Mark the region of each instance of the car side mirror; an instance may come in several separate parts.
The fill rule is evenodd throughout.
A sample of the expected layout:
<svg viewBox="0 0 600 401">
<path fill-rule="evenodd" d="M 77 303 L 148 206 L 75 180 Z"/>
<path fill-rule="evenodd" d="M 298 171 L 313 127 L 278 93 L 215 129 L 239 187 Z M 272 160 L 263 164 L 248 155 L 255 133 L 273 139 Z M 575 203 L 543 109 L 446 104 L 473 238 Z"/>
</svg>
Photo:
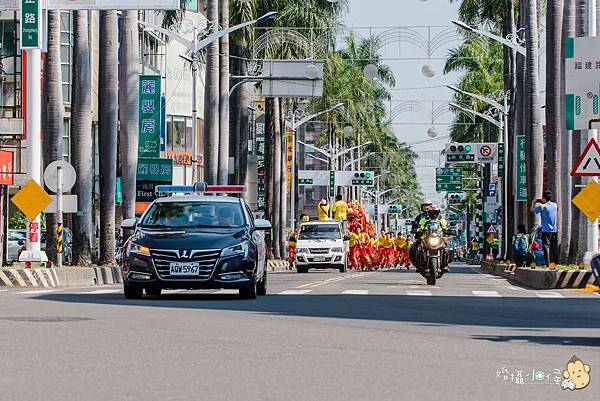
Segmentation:
<svg viewBox="0 0 600 401">
<path fill-rule="evenodd" d="M 137 224 L 137 219 L 133 218 L 128 218 L 130 219 L 126 219 L 121 222 L 121 228 L 124 229 L 135 229 L 135 228 Z"/>
<path fill-rule="evenodd" d="M 256 219 L 255 222 L 255 228 L 258 230 L 268 230 L 272 229 L 272 226 L 269 220 L 263 219 Z"/>
</svg>

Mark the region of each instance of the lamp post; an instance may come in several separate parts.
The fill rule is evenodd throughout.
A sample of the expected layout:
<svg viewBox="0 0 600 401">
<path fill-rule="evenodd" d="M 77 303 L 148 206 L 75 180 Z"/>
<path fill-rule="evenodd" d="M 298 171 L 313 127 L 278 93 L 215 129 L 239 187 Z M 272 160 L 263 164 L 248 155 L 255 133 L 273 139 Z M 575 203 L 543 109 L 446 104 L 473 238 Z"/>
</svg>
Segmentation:
<svg viewBox="0 0 600 401">
<path fill-rule="evenodd" d="M 310 115 L 304 115 L 304 110 L 296 110 L 290 113 L 289 118 L 285 120 L 288 125 L 292 130 L 292 159 L 291 163 L 292 167 L 291 182 L 290 205 L 290 229 L 293 231 L 295 227 L 296 215 L 295 205 L 296 189 L 296 141 L 298 128 L 315 118 L 322 115 L 336 110 L 343 106 L 343 103 L 338 103 L 330 108 Z"/>
<path fill-rule="evenodd" d="M 526 58 L 526 47 L 522 46 L 517 42 L 517 38 L 514 36 L 511 37 L 512 40 L 507 39 L 489 32 L 475 28 L 461 21 L 457 20 L 451 20 L 452 23 L 460 28 L 469 32 L 478 34 L 486 37 L 496 41 L 512 49 Z M 594 1 L 596 0 L 589 0 Z"/>
<path fill-rule="evenodd" d="M 247 26 L 266 21 L 277 15 L 277 12 L 271 11 L 254 20 L 248 21 L 219 31 L 219 30 L 212 27 L 213 32 L 202 40 L 198 41 L 197 28 L 193 27 L 193 38 L 191 41 L 177 33 L 148 22 L 140 21 L 140 24 L 163 34 L 173 39 L 186 47 L 191 53 L 191 58 L 185 55 L 181 55 L 181 57 L 192 63 L 192 133 L 192 183 L 195 182 L 197 166 L 197 148 L 196 144 L 197 128 L 197 98 L 196 90 L 197 88 L 197 74 L 200 56 L 199 52 L 206 47 L 215 41 L 231 33 Z"/>
</svg>

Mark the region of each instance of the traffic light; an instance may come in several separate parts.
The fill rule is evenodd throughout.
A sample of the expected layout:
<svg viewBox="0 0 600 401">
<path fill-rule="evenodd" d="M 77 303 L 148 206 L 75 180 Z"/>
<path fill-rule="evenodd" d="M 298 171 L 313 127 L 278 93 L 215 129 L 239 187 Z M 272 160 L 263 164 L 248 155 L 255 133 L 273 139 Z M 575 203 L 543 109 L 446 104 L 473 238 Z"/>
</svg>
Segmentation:
<svg viewBox="0 0 600 401">
<path fill-rule="evenodd" d="M 402 207 L 403 206 L 395 204 L 397 205 L 389 205 L 388 208 L 388 214 L 400 214 L 402 211 Z"/>
<path fill-rule="evenodd" d="M 475 162 L 475 147 L 471 144 L 448 143 L 445 150 L 447 162 Z"/>
<path fill-rule="evenodd" d="M 371 172 L 355 172 L 352 181 L 352 185 L 366 185 L 371 186 L 374 184 L 373 180 L 373 176 Z"/>
<path fill-rule="evenodd" d="M 448 203 L 451 204 L 463 203 L 466 197 L 465 193 L 450 193 L 447 195 Z"/>
</svg>

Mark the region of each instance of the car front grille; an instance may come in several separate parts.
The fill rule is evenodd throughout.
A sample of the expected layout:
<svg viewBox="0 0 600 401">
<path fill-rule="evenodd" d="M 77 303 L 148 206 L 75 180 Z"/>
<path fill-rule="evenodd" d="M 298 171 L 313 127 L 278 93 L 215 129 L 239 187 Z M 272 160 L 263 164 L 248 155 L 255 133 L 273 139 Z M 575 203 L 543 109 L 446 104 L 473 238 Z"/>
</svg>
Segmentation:
<svg viewBox="0 0 600 401">
<path fill-rule="evenodd" d="M 151 251 L 152 258 L 158 274 L 162 279 L 193 280 L 207 280 L 211 277 L 217 261 L 221 252 L 221 249 L 203 250 L 172 250 L 156 249 Z M 199 275 L 189 276 L 170 276 L 170 262 L 195 262 L 199 263 Z"/>
<path fill-rule="evenodd" d="M 311 248 L 309 249 L 311 254 L 328 254 L 329 252 L 329 248 Z"/>
</svg>

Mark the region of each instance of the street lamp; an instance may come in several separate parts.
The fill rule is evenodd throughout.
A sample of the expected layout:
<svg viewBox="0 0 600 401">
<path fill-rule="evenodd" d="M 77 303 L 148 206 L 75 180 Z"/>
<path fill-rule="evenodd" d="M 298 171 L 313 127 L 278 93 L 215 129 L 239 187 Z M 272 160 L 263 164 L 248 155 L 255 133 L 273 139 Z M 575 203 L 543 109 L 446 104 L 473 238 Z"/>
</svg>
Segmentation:
<svg viewBox="0 0 600 401">
<path fill-rule="evenodd" d="M 249 21 L 221 30 L 217 30 L 198 42 L 198 34 L 196 26 L 192 30 L 193 38 L 191 41 L 180 34 L 151 23 L 139 20 L 139 24 L 159 32 L 175 40 L 187 48 L 191 53 L 191 58 L 182 54 L 182 58 L 191 61 L 192 69 L 192 134 L 192 182 L 195 182 L 197 166 L 197 148 L 196 144 L 197 128 L 197 99 L 196 88 L 197 74 L 200 57 L 199 52 L 210 44 L 231 33 L 250 25 L 266 21 L 277 15 L 277 12 L 271 11 L 254 20 Z"/>
<path fill-rule="evenodd" d="M 455 25 L 462 29 L 472 33 L 476 33 L 483 36 L 487 37 L 500 43 L 514 50 L 518 53 L 525 57 L 526 57 L 526 48 L 522 46 L 518 43 L 516 41 L 516 36 L 512 36 L 515 40 L 514 42 L 486 31 L 480 30 L 476 28 L 472 27 L 465 23 L 461 21 L 457 20 L 450 21 Z"/>
</svg>

